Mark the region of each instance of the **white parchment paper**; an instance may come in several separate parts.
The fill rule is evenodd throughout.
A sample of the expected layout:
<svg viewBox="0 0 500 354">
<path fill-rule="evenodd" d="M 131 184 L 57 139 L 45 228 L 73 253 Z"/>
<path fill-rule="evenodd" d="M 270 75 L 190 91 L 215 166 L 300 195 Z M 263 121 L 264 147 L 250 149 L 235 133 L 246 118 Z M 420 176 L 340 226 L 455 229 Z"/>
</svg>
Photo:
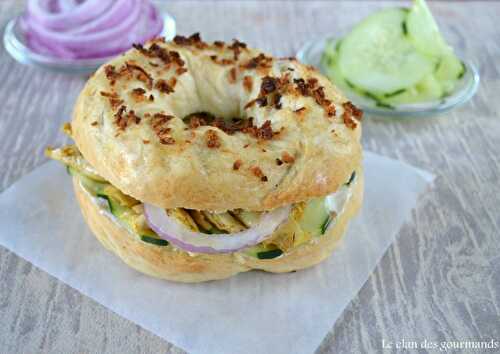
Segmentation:
<svg viewBox="0 0 500 354">
<path fill-rule="evenodd" d="M 70 179 L 61 165 L 55 162 L 49 162 L 24 177 L 0 195 L 0 244 L 110 309 L 191 353 L 262 353 L 285 354 L 314 352 L 349 302 L 357 293 L 396 236 L 402 224 L 409 219 L 411 209 L 416 205 L 418 197 L 434 179 L 429 173 L 387 158 L 367 152 L 365 156 L 365 199 L 362 212 L 353 220 L 340 246 L 327 261 L 310 269 L 288 274 L 272 275 L 261 272 L 251 272 L 239 275 L 228 280 L 197 284 L 179 284 L 149 278 L 129 268 L 116 257 L 102 247 L 91 234 L 82 218 L 73 194 Z"/>
</svg>

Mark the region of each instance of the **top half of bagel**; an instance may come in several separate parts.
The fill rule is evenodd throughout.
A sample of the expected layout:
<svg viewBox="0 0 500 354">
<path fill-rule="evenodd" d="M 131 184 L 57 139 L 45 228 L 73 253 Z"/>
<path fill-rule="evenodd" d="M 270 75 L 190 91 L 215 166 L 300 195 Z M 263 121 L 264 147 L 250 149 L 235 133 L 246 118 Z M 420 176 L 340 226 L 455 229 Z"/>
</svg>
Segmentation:
<svg viewBox="0 0 500 354">
<path fill-rule="evenodd" d="M 197 34 L 190 37 L 176 37 L 172 43 L 154 39 L 144 46 L 137 46 L 103 66 L 89 79 L 78 100 L 73 115 L 72 134 L 80 151 L 99 174 L 124 192 L 143 202 L 170 209 L 179 207 L 201 210 L 225 211 L 238 208 L 257 211 L 267 210 L 335 192 L 361 163 L 360 124 L 361 112 L 343 97 L 329 81 L 313 68 L 304 65 L 292 58 L 274 58 L 234 40 L 230 45 L 222 42 L 204 43 Z"/>
</svg>

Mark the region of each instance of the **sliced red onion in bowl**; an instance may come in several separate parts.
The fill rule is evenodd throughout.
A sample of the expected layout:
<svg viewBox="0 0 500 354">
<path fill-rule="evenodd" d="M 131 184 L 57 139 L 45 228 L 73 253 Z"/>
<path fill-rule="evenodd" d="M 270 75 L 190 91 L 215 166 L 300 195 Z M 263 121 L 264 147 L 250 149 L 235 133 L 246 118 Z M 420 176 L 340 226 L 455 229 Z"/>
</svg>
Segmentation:
<svg viewBox="0 0 500 354">
<path fill-rule="evenodd" d="M 34 20 L 48 28 L 56 30 L 66 30 L 78 26 L 99 16 L 109 8 L 114 1 L 112 0 L 87 0 L 76 6 L 71 8 L 71 11 L 56 11 L 50 6 L 50 2 L 39 0 L 29 0 L 27 4 L 27 12 L 31 14 Z M 57 7 L 61 10 L 61 6 Z"/>
<path fill-rule="evenodd" d="M 101 32 L 77 35 L 73 34 L 72 32 L 54 31 L 43 26 L 35 21 L 30 21 L 33 18 L 29 15 L 27 20 L 30 30 L 39 37 L 58 45 L 63 45 L 73 49 L 84 49 L 92 46 L 107 45 L 109 41 L 115 42 L 113 41 L 121 40 L 128 35 L 130 31 L 138 21 L 140 18 L 142 8 L 141 4 L 142 0 L 128 0 L 134 3 L 131 11 L 125 20 L 121 22 L 118 26 L 107 28 Z"/>
<path fill-rule="evenodd" d="M 158 11 L 149 0 L 88 0 L 76 1 L 70 6 L 61 6 L 60 0 L 29 0 L 27 9 L 22 18 L 22 29 L 27 40 L 28 46 L 34 51 L 45 55 L 49 53 L 58 58 L 65 59 L 87 59 L 107 57 L 116 55 L 128 49 L 135 43 L 143 43 L 161 33 L 163 29 L 163 20 Z"/>
<path fill-rule="evenodd" d="M 127 17 L 128 17 L 133 8 L 134 3 L 129 0 L 116 0 L 108 10 L 101 16 L 99 16 L 88 22 L 80 26 L 72 28 L 68 33 L 78 35 L 86 33 L 91 33 L 101 31 L 112 27 L 117 25 Z"/>
<path fill-rule="evenodd" d="M 163 208 L 158 207 L 148 204 L 144 204 L 145 215 L 148 225 L 162 238 L 168 241 L 177 247 L 189 252 L 213 254 L 216 253 L 231 253 L 257 244 L 261 242 L 271 235 L 288 217 L 290 212 L 290 206 L 282 207 L 269 212 L 263 213 L 260 220 L 257 224 L 250 228 L 240 232 L 229 234 L 210 235 L 190 230 L 175 219 L 169 216 Z"/>
</svg>

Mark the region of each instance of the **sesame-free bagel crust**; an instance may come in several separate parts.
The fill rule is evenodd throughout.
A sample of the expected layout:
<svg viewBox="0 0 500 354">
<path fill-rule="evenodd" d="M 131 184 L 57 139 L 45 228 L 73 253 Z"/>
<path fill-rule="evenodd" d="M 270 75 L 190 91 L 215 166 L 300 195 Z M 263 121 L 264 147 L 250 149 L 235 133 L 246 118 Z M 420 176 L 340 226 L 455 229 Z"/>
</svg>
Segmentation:
<svg viewBox="0 0 500 354">
<path fill-rule="evenodd" d="M 103 66 L 89 79 L 78 100 L 73 115 L 72 134 L 80 151 L 100 175 L 124 192 L 143 202 L 166 208 L 182 207 L 191 209 L 221 211 L 240 208 L 248 210 L 263 211 L 336 191 L 361 164 L 360 118 L 333 85 L 313 68 L 307 67 L 292 59 L 275 59 L 249 48 L 237 41 L 231 45 L 218 43 L 207 45 L 196 37 L 185 38 L 174 42 L 152 41 L 144 47 L 134 48 Z M 232 132 L 213 125 L 190 125 L 182 120 L 185 116 L 205 111 L 217 117 L 252 119 L 253 128 Z M 271 129 L 255 130 L 266 125 Z"/>
</svg>

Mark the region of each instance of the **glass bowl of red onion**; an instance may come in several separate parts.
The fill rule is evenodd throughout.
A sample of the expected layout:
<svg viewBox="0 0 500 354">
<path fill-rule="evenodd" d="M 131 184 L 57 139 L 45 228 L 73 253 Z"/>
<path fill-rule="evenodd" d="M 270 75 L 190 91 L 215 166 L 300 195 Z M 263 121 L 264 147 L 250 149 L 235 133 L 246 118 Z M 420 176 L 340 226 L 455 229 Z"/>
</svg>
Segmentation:
<svg viewBox="0 0 500 354">
<path fill-rule="evenodd" d="M 8 21 L 5 26 L 3 40 L 5 48 L 12 57 L 21 63 L 52 70 L 80 74 L 87 74 L 96 70 L 99 66 L 128 49 L 135 43 L 143 43 L 151 38 L 160 37 L 170 40 L 176 35 L 176 24 L 174 18 L 166 12 L 161 3 L 153 3 L 148 0 L 28 0 L 26 10 L 20 15 Z"/>
</svg>

